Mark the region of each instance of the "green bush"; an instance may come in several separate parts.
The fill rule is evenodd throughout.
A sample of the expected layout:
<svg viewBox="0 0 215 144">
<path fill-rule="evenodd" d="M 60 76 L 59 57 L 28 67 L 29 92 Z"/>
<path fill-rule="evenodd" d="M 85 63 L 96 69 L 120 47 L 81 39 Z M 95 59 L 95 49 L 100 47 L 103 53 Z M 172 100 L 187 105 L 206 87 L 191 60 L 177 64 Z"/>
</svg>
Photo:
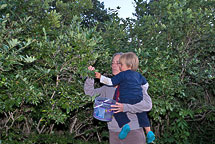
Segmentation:
<svg viewBox="0 0 215 144">
<path fill-rule="evenodd" d="M 93 98 L 84 95 L 83 86 L 85 77 L 93 74 L 86 70 L 89 65 L 95 66 L 98 71 L 107 75 L 111 74 L 110 64 L 112 55 L 116 52 L 123 52 L 132 51 L 136 52 L 140 60 L 140 66 L 139 70 L 147 79 L 150 86 L 148 91 L 153 100 L 153 108 L 149 114 L 153 130 L 157 136 L 156 143 L 215 143 L 213 124 L 215 120 L 215 106 L 214 59 L 215 40 L 214 17 L 214 0 L 203 1 L 183 0 L 167 0 L 146 2 L 141 0 L 136 1 L 136 20 L 132 19 L 123 20 L 118 17 L 116 10 L 109 14 L 97 0 L 64 1 L 58 0 L 46 0 L 42 2 L 38 0 L 1 0 L 0 5 L 0 131 L 2 143 L 37 143 L 83 143 L 108 142 L 108 133 L 106 123 L 93 119 L 92 112 Z"/>
<path fill-rule="evenodd" d="M 158 143 L 191 143 L 195 139 L 202 137 L 202 143 L 214 143 L 213 133 L 215 131 L 208 128 L 212 125 L 208 119 L 210 116 L 210 120 L 214 121 L 214 95 L 214 75 L 215 77 L 214 68 L 215 64 L 213 58 L 215 45 L 214 32 L 214 6 L 211 5 L 213 1 L 200 1 L 184 0 L 180 1 L 174 0 L 163 0 L 161 1 L 154 1 L 148 2 L 138 1 L 136 10 L 137 12 L 138 21 L 136 22 L 133 34 L 135 38 L 133 42 L 136 46 L 136 51 L 142 60 L 141 62 L 143 74 L 146 75 L 150 85 L 149 92 L 153 99 L 153 108 L 150 114 L 152 121 L 152 125 L 157 136 L 159 138 Z M 201 127 L 202 131 L 194 126 L 200 122 L 206 127 Z"/>
</svg>

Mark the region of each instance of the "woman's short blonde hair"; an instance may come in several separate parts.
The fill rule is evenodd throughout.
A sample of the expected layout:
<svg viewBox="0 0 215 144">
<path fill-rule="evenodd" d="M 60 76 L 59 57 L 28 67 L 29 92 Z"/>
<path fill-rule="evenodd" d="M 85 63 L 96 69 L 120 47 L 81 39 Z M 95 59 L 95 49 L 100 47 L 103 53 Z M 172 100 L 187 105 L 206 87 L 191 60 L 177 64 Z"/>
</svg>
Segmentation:
<svg viewBox="0 0 215 144">
<path fill-rule="evenodd" d="M 131 68 L 131 70 L 136 71 L 138 68 L 139 64 L 139 60 L 136 54 L 132 52 L 126 52 L 128 53 L 124 53 L 124 54 L 120 56 L 119 62 L 122 63 L 122 62 L 126 64 L 127 67 Z"/>
</svg>

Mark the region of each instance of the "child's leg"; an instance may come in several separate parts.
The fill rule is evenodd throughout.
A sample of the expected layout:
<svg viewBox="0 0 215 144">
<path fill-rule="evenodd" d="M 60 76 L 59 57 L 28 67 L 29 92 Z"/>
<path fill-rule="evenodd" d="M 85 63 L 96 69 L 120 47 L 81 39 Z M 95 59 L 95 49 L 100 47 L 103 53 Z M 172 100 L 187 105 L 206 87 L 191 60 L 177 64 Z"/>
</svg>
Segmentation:
<svg viewBox="0 0 215 144">
<path fill-rule="evenodd" d="M 153 132 L 151 131 L 150 124 L 147 114 L 147 112 L 143 112 L 141 113 L 137 113 L 138 120 L 140 127 L 144 127 L 146 131 L 147 137 L 147 143 L 151 143 L 155 140 L 155 136 Z"/>
<path fill-rule="evenodd" d="M 151 132 L 151 128 L 149 127 L 144 127 L 144 128 L 146 132 L 147 135 L 150 130 Z"/>
<path fill-rule="evenodd" d="M 127 116 L 125 112 L 118 112 L 120 113 L 115 113 L 114 116 L 120 128 L 121 128 L 126 124 L 130 122 L 130 121 Z"/>
<path fill-rule="evenodd" d="M 141 112 L 143 113 L 138 113 L 136 114 L 137 116 L 140 127 L 150 127 L 150 122 L 147 115 L 147 112 Z"/>
<path fill-rule="evenodd" d="M 120 133 L 118 137 L 120 138 L 118 139 L 124 139 L 128 136 L 127 135 L 130 131 L 130 126 L 128 124 L 130 121 L 127 116 L 125 112 L 122 112 L 114 114 L 114 116 L 120 128 L 122 128 Z"/>
</svg>

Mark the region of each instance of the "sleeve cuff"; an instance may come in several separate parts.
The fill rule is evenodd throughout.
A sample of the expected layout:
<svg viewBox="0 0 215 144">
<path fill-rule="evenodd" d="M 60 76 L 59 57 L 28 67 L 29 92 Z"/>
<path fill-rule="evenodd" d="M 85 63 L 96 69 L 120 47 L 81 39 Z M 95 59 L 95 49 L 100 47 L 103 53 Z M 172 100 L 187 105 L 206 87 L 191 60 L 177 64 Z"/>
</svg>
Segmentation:
<svg viewBox="0 0 215 144">
<path fill-rule="evenodd" d="M 112 86 L 113 85 L 111 79 L 102 75 L 101 74 L 100 82 L 107 85 Z"/>
<path fill-rule="evenodd" d="M 127 104 L 123 104 L 123 112 L 128 112 L 128 108 Z"/>
</svg>

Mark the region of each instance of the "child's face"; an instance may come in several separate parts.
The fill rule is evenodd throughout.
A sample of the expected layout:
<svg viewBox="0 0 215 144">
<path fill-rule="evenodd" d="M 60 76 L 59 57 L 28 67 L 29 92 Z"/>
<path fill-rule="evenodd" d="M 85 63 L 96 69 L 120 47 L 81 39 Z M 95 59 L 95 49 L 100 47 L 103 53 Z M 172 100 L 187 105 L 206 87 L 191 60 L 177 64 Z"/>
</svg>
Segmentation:
<svg viewBox="0 0 215 144">
<path fill-rule="evenodd" d="M 124 61 L 121 61 L 119 67 L 121 72 L 122 71 L 130 70 L 131 68 L 126 65 Z"/>
</svg>

